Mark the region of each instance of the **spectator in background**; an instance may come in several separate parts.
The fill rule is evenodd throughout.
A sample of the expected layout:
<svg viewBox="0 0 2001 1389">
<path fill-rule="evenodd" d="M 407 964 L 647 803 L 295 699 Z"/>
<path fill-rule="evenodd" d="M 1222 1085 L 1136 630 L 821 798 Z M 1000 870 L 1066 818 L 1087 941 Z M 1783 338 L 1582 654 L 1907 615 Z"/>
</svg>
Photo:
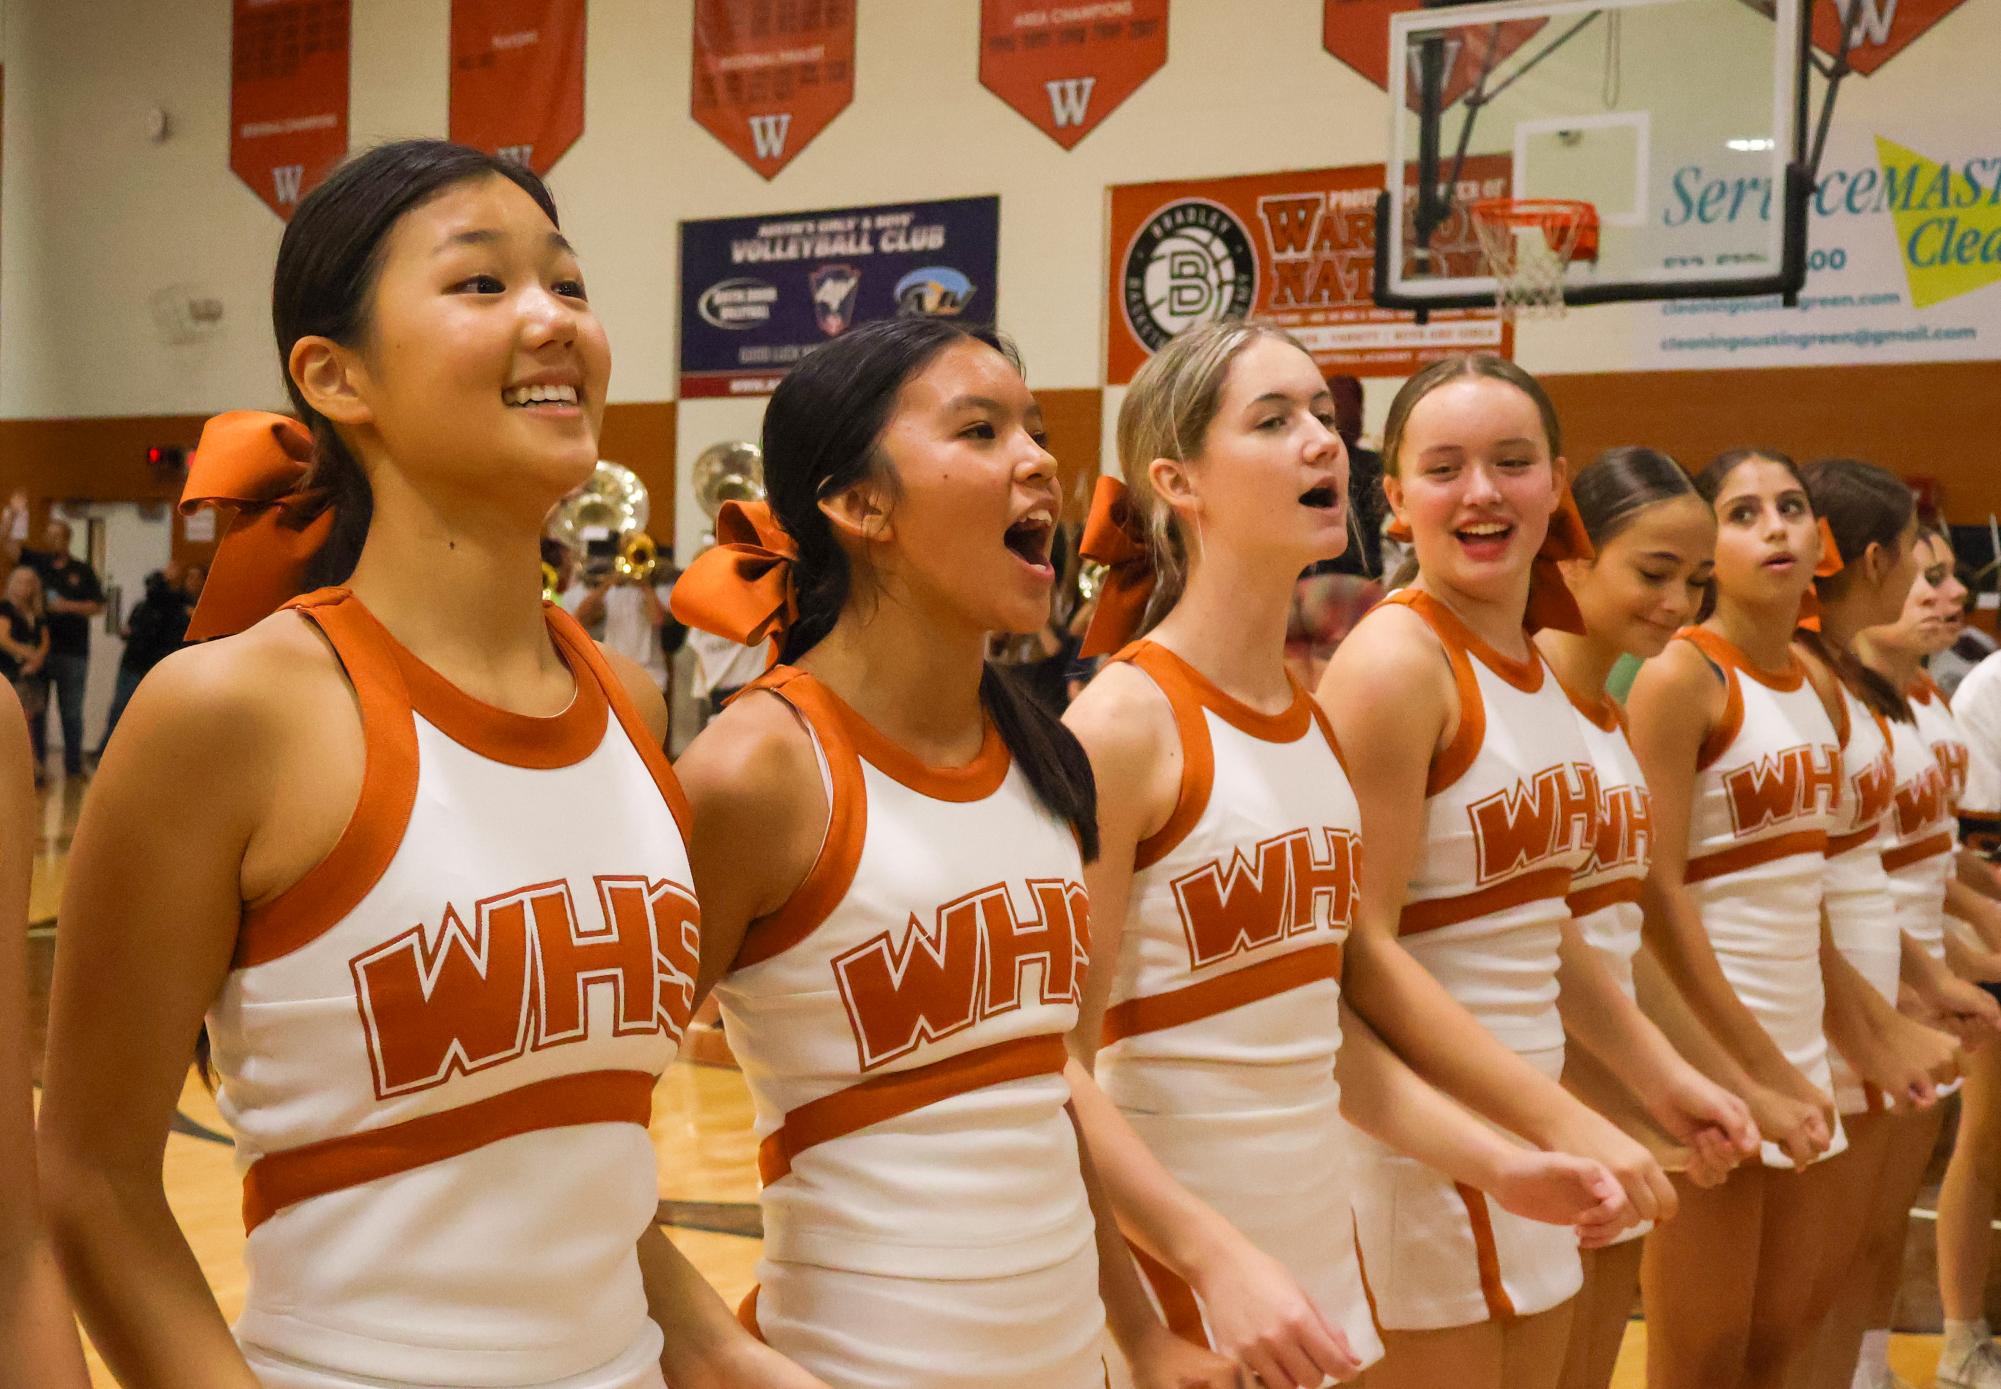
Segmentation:
<svg viewBox="0 0 2001 1389">
<path fill-rule="evenodd" d="M 1364 394 L 1360 380 L 1352 375 L 1335 374 L 1324 377 L 1334 404 L 1334 431 L 1340 436 L 1349 461 L 1349 545 L 1342 555 L 1315 565 L 1297 584 L 1286 637 L 1287 667 L 1311 689 L 1337 645 L 1383 594 L 1384 524 L 1388 515 L 1380 453 L 1363 445 Z"/>
<path fill-rule="evenodd" d="M 703 725 L 716 716 L 728 699 L 764 672 L 769 664 L 770 643 L 745 646 L 718 635 L 696 629 L 687 632 L 686 641 L 696 663 L 692 693 L 699 708 Z"/>
<path fill-rule="evenodd" d="M 127 704 L 145 674 L 184 643 L 193 604 L 187 592 L 187 569 L 178 561 L 170 560 L 163 569 L 147 575 L 145 595 L 132 611 L 122 631 L 125 641 L 115 691 L 98 751 L 101 755 Z"/>
<path fill-rule="evenodd" d="M 41 716 L 46 707 L 47 687 L 45 664 L 50 648 L 50 637 L 44 609 L 42 584 L 37 573 L 24 565 L 11 569 L 0 604 L 0 674 L 18 695 L 28 722 L 35 759 L 34 772 L 36 786 L 44 782 L 45 723 Z"/>
<path fill-rule="evenodd" d="M 182 589 L 190 610 L 198 603 L 205 585 L 208 572 L 206 565 L 193 563 L 185 567 L 183 576 Z"/>
<path fill-rule="evenodd" d="M 90 646 L 90 620 L 104 611 L 105 592 L 93 567 L 71 555 L 72 528 L 67 523 L 52 519 L 45 529 L 43 549 L 22 548 L 22 562 L 37 571 L 45 588 L 50 638 L 46 670 L 60 713 L 66 775 L 79 778 L 84 772 L 83 715 Z M 47 711 L 46 703 L 34 726 L 41 729 L 45 748 Z"/>
<path fill-rule="evenodd" d="M 2001 647 L 1991 635 L 1976 625 L 1979 580 L 1969 568 L 1960 565 L 1956 574 L 1965 590 L 1955 639 L 1951 647 L 1929 659 L 1928 672 L 1950 700 L 1966 675 L 1978 664 Z"/>
<path fill-rule="evenodd" d="M 661 547 L 654 572 L 644 584 L 622 576 L 608 556 L 592 558 L 562 590 L 561 604 L 595 640 L 645 667 L 665 696 L 672 681 L 667 658 L 687 640 L 688 630 L 672 618 L 666 606 L 674 575 L 671 551 Z"/>
</svg>

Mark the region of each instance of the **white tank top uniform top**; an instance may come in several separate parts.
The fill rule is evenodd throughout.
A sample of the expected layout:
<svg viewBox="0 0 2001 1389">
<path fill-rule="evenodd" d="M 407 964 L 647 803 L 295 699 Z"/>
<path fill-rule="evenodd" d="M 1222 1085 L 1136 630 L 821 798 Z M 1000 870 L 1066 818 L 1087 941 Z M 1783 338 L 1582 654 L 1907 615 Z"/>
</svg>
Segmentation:
<svg viewBox="0 0 2001 1389">
<path fill-rule="evenodd" d="M 828 833 L 808 875 L 781 910 L 753 924 L 716 996 L 755 1108 L 765 1233 L 759 1280 L 741 1314 L 759 1336 L 838 1389 L 990 1389 L 1031 1384 L 1058 1389 L 1102 1389 L 1107 1375 L 1094 1234 L 1063 1070 L 1089 947 L 1080 851 L 1069 826 L 1045 811 L 991 724 L 977 759 L 961 769 L 928 768 L 881 734 L 811 675 L 780 665 L 752 686 L 783 699 L 812 737 L 829 797 Z"/>
<path fill-rule="evenodd" d="M 1399 929 L 1404 947 L 1490 1032 L 1553 1080 L 1563 1072 L 1564 1033 L 1556 1005 L 1558 949 L 1573 878 L 1592 853 L 1599 793 L 1596 776 L 1569 702 L 1536 650 L 1517 662 L 1492 649 L 1431 594 L 1407 588 L 1383 600 L 1411 608 L 1437 636 L 1458 688 L 1459 718 L 1454 738 L 1433 759 L 1427 783 L 1422 847 L 1413 867 Z M 1382 1326 L 1393 1329 L 1435 1329 L 1543 1312 L 1577 1293 L 1583 1274 L 1573 1230 L 1515 1217 L 1481 1194 L 1351 1129 L 1361 1243 Z"/>
<path fill-rule="evenodd" d="M 1358 886 L 1361 817 L 1330 728 L 1311 696 L 1295 685 L 1293 706 L 1277 716 L 1262 714 L 1230 696 L 1164 646 L 1140 641 L 1117 655 L 1149 676 L 1171 705 L 1183 758 L 1180 796 L 1166 825 L 1141 844 L 1096 1067 L 1100 1085 L 1167 1170 L 1265 1252 L 1285 1264 L 1366 1365 L 1382 1355 L 1358 1258 L 1346 1174 L 1326 1157 L 1343 1142 L 1334 1062 L 1340 1045 L 1339 976 Z M 1188 1287 L 1151 1260 L 1140 1261 L 1170 1327 L 1208 1345 L 1201 1309 Z"/>
<path fill-rule="evenodd" d="M 1936 713 L 1928 714 L 1915 689 L 1908 692 L 1915 722 L 1895 721 L 1890 724 L 1892 753 L 1896 774 L 1892 830 L 1882 850 L 1882 861 L 1888 873 L 1899 926 L 1935 961 L 1945 962 L 1945 893 L 1953 868 L 1956 830 L 1952 773 L 1948 760 L 1935 751 L 1928 733 L 1943 730 Z"/>
<path fill-rule="evenodd" d="M 573 704 L 551 719 L 515 715 L 475 701 L 420 663 L 350 594 L 336 588 L 289 605 L 325 635 L 358 699 L 367 754 L 359 801 L 336 847 L 294 886 L 243 916 L 232 970 L 208 1016 L 221 1112 L 234 1133 L 242 1181 L 249 1288 L 236 1333 L 266 1386 L 562 1386 L 566 1389 L 660 1389 L 661 1332 L 649 1318 L 635 1246 L 657 1213 L 657 1170 L 647 1128 L 655 1083 L 676 1052 L 692 1004 L 700 928 L 685 846 L 686 804 L 663 755 L 600 653 L 565 613 L 548 611 L 550 636 L 577 681 Z"/>
<path fill-rule="evenodd" d="M 1896 778 L 1887 720 L 1869 708 L 1843 684 L 1840 689 L 1842 717 L 1837 726 L 1844 775 L 1835 806 L 1835 824 L 1825 850 L 1824 903 L 1833 942 L 1845 957 L 1892 1006 L 1896 1001 L 1901 965 L 1899 935 L 1888 875 L 1883 866 L 1881 844 L 1884 825 L 1892 810 Z M 1829 1057 L 1838 1111 L 1843 1114 L 1876 1113 L 1886 1108 L 1882 1093 L 1859 1077 L 1836 1048 Z"/>
<path fill-rule="evenodd" d="M 1758 671 L 1733 644 L 1706 628 L 1689 628 L 1681 634 L 1716 667 L 1726 687 L 1726 710 L 1700 751 L 1692 801 L 1686 881 L 1725 977 L 1789 1062 L 1817 1087 L 1833 1093 L 1828 1049 L 1823 1028 L 1824 984 L 1818 958 L 1826 845 L 1834 827 L 1843 768 L 1837 733 L 1797 657 L 1781 677 Z M 1792 1166 L 1780 1146 L 1766 1142 L 1761 1153 L 1766 1166 Z M 1846 1149 L 1847 1135 L 1838 1126 L 1826 1158 Z"/>
<path fill-rule="evenodd" d="M 1956 688 L 1949 707 L 1967 750 L 1967 770 L 1957 813 L 1963 838 L 1977 838 L 1984 847 L 2001 837 L 2001 661 L 1990 656 L 1968 673 Z"/>
</svg>

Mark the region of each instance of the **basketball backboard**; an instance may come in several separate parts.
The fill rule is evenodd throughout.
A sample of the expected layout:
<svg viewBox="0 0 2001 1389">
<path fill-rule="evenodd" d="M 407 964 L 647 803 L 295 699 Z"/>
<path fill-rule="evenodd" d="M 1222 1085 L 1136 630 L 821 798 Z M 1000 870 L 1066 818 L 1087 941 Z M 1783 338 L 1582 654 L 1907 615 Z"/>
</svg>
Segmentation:
<svg viewBox="0 0 2001 1389">
<path fill-rule="evenodd" d="M 1506 0 L 1398 13 L 1391 18 L 1390 178 L 1379 211 L 1376 299 L 1386 307 L 1467 308 L 1493 304 L 1497 292 L 1467 215 L 1469 203 L 1491 197 L 1579 200 L 1594 206 L 1601 235 L 1597 259 L 1574 259 L 1563 274 L 1568 303 L 1795 293 L 1804 278 L 1806 207 L 1805 39 L 1800 0 Z"/>
</svg>

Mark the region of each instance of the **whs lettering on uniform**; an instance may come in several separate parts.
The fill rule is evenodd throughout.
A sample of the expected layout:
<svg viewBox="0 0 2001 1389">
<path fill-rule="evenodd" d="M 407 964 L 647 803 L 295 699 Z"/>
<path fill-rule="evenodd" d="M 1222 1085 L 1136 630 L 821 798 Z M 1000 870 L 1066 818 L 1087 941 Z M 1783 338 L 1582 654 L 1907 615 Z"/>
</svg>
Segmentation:
<svg viewBox="0 0 2001 1389">
<path fill-rule="evenodd" d="M 1896 787 L 1894 794 L 1898 832 L 1901 837 L 1909 837 L 1925 827 L 1943 822 L 1949 813 L 1950 791 L 1946 772 L 1939 765 L 1932 765 L 1906 783 Z"/>
<path fill-rule="evenodd" d="M 589 1029 L 589 992 L 593 987 L 611 990 L 613 1036 L 664 1032 L 678 1041 L 692 1010 L 699 949 L 699 908 L 686 888 L 641 877 L 600 876 L 595 879 L 600 911 L 595 923 L 579 915 L 567 880 L 536 884 L 480 900 L 464 918 L 449 903 L 432 944 L 419 925 L 349 961 L 380 1098 L 414 1092 L 553 1046 L 585 1039 Z"/>
<path fill-rule="evenodd" d="M 1933 745 L 1934 755 L 1943 772 L 1950 797 L 1955 802 L 1963 798 L 1970 766 L 1970 752 L 1966 744 L 1955 742 L 1941 742 Z"/>
<path fill-rule="evenodd" d="M 1839 749 L 1830 745 L 1800 745 L 1768 755 L 1727 773 L 1723 778 L 1735 834 L 1739 836 L 1832 809 L 1844 774 Z"/>
<path fill-rule="evenodd" d="M 1859 825 L 1874 825 L 1892 806 L 1896 789 L 1894 765 L 1890 751 L 1886 749 L 1879 757 L 1851 778 L 1851 786 L 1856 805 L 1855 823 Z"/>
<path fill-rule="evenodd" d="M 1193 968 L 1199 968 L 1324 927 L 1343 928 L 1352 923 L 1361 848 L 1351 833 L 1323 826 L 1316 831 L 1297 829 L 1259 843 L 1249 859 L 1239 849 L 1232 852 L 1227 868 L 1214 862 L 1172 881 Z"/>
<path fill-rule="evenodd" d="M 1572 763 L 1543 769 L 1533 777 L 1469 805 L 1468 811 L 1476 846 L 1478 883 L 1483 884 L 1504 878 L 1561 854 L 1595 845 L 1601 785 L 1591 764 Z"/>
<path fill-rule="evenodd" d="M 1088 901 L 1081 885 L 1048 878 L 1025 883 L 1037 914 L 1024 920 L 1005 884 L 994 883 L 938 907 L 930 925 L 911 912 L 900 944 L 887 931 L 833 959 L 832 968 L 850 1020 L 862 1070 L 867 1071 L 1024 1004 L 1058 1005 L 1077 1002 L 1088 955 Z M 1024 976 L 1035 965 L 1038 979 L 1031 992 Z"/>
<path fill-rule="evenodd" d="M 1605 788 L 1602 794 L 1592 842 L 1592 859 L 1580 873 L 1580 877 L 1640 863 L 1648 856 L 1653 831 L 1650 795 L 1644 786 L 1624 785 Z"/>
</svg>

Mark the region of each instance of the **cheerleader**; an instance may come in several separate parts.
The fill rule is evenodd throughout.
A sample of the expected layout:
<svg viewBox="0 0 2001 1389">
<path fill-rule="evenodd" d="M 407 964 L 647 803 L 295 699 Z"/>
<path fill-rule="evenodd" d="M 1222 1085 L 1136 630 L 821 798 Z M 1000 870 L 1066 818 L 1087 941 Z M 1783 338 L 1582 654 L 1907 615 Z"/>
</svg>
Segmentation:
<svg viewBox="0 0 2001 1389">
<path fill-rule="evenodd" d="M 718 519 L 719 544 L 684 573 L 672 600 L 681 620 L 744 642 L 776 638 L 778 662 L 701 733 L 679 766 L 694 808 L 694 868 L 704 901 L 703 965 L 755 1104 L 766 1235 L 757 1288 L 740 1313 L 759 1335 L 839 1389 L 1103 1389 L 1113 1369 L 1107 1324 L 1140 1386 L 1237 1384 L 1235 1363 L 1171 1334 L 1151 1310 L 1077 1138 L 1065 1068 L 1089 951 L 1083 864 L 1097 855 L 1097 809 L 1089 764 L 1073 737 L 982 659 L 990 632 L 1034 632 L 1046 621 L 1053 577 L 1049 551 L 1060 500 L 1038 408 L 1004 342 L 946 319 L 910 318 L 863 325 L 813 352 L 788 374 L 769 402 L 762 431 L 769 506 L 728 507 Z"/>
<path fill-rule="evenodd" d="M 564 1389 L 817 1384 L 747 1335 L 659 1230 L 649 1104 L 691 1008 L 700 927 L 682 835 L 684 801 L 661 751 L 664 703 L 639 666 L 604 653 L 540 599 L 539 534 L 547 510 L 595 467 L 610 353 L 546 188 L 520 165 L 439 141 L 380 146 L 342 166 L 298 207 L 278 251 L 272 313 L 297 419 L 240 412 L 210 421 L 190 471 L 188 499 L 237 507 L 191 631 L 224 637 L 170 656 L 135 694 L 87 799 L 65 880 L 42 1124 L 57 1249 L 90 1337 L 123 1383 L 210 1389 L 511 1385 Z M 165 1199 L 161 1157 L 204 1016 L 217 1093 L 243 1178 L 248 1288 L 233 1338 Z"/>
<path fill-rule="evenodd" d="M 1580 623 L 1553 561 L 1589 554 L 1568 495 L 1555 413 L 1535 379 L 1500 357 L 1477 354 L 1444 359 L 1410 379 L 1392 405 L 1385 437 L 1386 497 L 1414 543 L 1420 578 L 1368 615 L 1337 651 L 1319 689 L 1358 800 L 1369 865 L 1345 979 L 1350 1006 L 1422 1075 L 1538 1145 L 1601 1159 L 1619 1176 L 1641 1219 L 1667 1218 L 1676 1204 L 1665 1176 L 1645 1149 L 1561 1089 L 1566 1030 L 1617 1074 L 1636 1081 L 1648 1068 L 1632 1008 L 1598 958 L 1576 940 L 1565 898 L 1594 846 L 1597 780 L 1568 703 L 1524 627 Z M 1583 1275 L 1571 1233 L 1517 1218 L 1482 1195 L 1366 1137 L 1357 1137 L 1355 1167 L 1361 1240 L 1388 1352 L 1370 1385 L 1554 1386 L 1561 1369 L 1571 1309 Z M 1664 1085 L 1660 1111 L 1692 1145 L 1749 1137 L 1741 1106 L 1709 1086 L 1683 1095 Z"/>
<path fill-rule="evenodd" d="M 1100 793 L 1101 858 L 1088 870 L 1096 958 L 1073 1046 L 1144 1145 L 1119 1144 L 1120 1126 L 1084 1120 L 1093 1153 L 1115 1197 L 1146 1184 L 1156 1163 L 1207 1204 L 1195 1217 L 1163 1223 L 1177 1246 L 1219 1242 L 1203 1220 L 1222 1216 L 1300 1280 L 1349 1348 L 1342 1364 L 1309 1339 L 1300 1358 L 1243 1357 L 1225 1277 L 1189 1289 L 1161 1266 L 1184 1252 L 1142 1249 L 1142 1265 L 1172 1326 L 1243 1358 L 1265 1386 L 1316 1385 L 1381 1355 L 1353 1235 L 1347 1183 L 1327 1154 L 1339 1145 L 1341 1111 L 1395 1147 L 1428 1142 L 1453 1150 L 1440 1158 L 1507 1205 L 1581 1221 L 1613 1191 L 1598 1165 L 1512 1145 L 1439 1096 L 1341 1019 L 1339 973 L 1363 858 L 1358 810 L 1323 715 L 1285 669 L 1283 632 L 1297 573 L 1344 550 L 1348 537 L 1346 456 L 1333 424 L 1333 401 L 1310 355 L 1280 329 L 1227 320 L 1184 332 L 1143 366 L 1120 407 L 1119 454 L 1128 483 L 1101 479 L 1083 553 L 1109 565 L 1085 653 L 1117 652 L 1065 716 L 1090 757 Z"/>
</svg>

